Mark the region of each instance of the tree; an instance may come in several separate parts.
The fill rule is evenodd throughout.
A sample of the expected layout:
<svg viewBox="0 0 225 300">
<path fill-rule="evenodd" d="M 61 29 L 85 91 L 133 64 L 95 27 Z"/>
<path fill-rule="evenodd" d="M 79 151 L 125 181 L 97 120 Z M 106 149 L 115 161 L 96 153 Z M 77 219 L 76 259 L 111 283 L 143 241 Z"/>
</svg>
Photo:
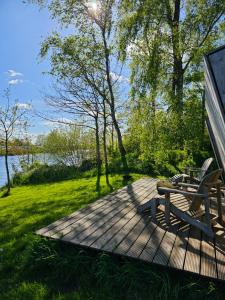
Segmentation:
<svg viewBox="0 0 225 300">
<path fill-rule="evenodd" d="M 72 70 L 68 68 L 72 60 L 67 57 L 63 62 L 64 68 L 63 68 L 66 73 L 66 77 L 61 74 L 60 77 L 60 83 L 55 89 L 57 93 L 57 96 L 46 96 L 47 102 L 50 106 L 54 108 L 56 113 L 62 115 L 64 113 L 69 116 L 73 118 L 69 120 L 56 120 L 57 123 L 66 124 L 70 126 L 74 125 L 75 126 L 85 127 L 94 130 L 95 134 L 96 156 L 97 169 L 97 173 L 96 190 L 99 191 L 100 189 L 101 165 L 100 140 L 99 120 L 102 108 L 101 107 L 101 102 L 99 102 L 99 97 L 96 95 L 94 90 L 90 87 L 86 85 L 85 75 L 84 78 L 76 68 L 76 64 L 74 63 Z M 54 57 L 60 55 L 62 49 L 58 49 L 59 53 L 54 53 Z"/>
<path fill-rule="evenodd" d="M 43 143 L 43 148 L 45 152 L 50 154 L 54 156 L 54 158 L 58 163 L 72 166 L 76 167 L 83 161 L 81 160 L 93 159 L 94 148 L 94 140 L 92 131 L 85 131 L 81 128 L 75 125 L 71 125 L 68 127 L 70 128 L 59 126 L 63 128 L 54 129 L 44 138 Z"/>
<path fill-rule="evenodd" d="M 10 90 L 8 89 L 3 93 L 3 98 L 4 98 L 0 107 L 0 139 L 3 144 L 4 144 L 5 160 L 5 165 L 7 177 L 7 190 L 4 195 L 7 196 L 10 194 L 11 184 L 9 168 L 8 160 L 9 150 L 9 143 L 14 135 L 19 133 L 22 127 L 23 128 L 26 123 L 25 117 L 26 111 L 23 106 L 19 102 L 15 102 L 11 103 L 10 100 Z"/>
<path fill-rule="evenodd" d="M 53 36 L 46 40 L 43 44 L 41 53 L 45 55 L 51 45 L 54 48 L 58 48 L 64 45 L 63 49 L 69 50 L 74 63 L 78 66 L 75 57 L 83 55 L 84 60 L 79 60 L 79 69 L 80 75 L 83 73 L 87 86 L 94 90 L 96 95 L 106 102 L 110 109 L 110 113 L 115 130 L 117 134 L 118 144 L 119 149 L 124 172 L 128 177 L 128 167 L 126 157 L 126 151 L 124 146 L 121 132 L 116 115 L 117 106 L 117 102 L 115 98 L 115 83 L 112 79 L 112 62 L 118 62 L 115 55 L 113 40 L 115 32 L 113 17 L 113 7 L 114 1 L 110 0 L 104 1 L 97 1 L 94 6 L 88 1 L 68 1 L 70 0 L 61 1 L 51 0 L 49 6 L 52 16 L 60 21 L 63 26 L 74 25 L 78 34 L 69 37 L 60 44 L 58 35 Z M 52 57 L 53 65 L 53 74 L 60 74 L 66 77 L 69 69 L 64 70 L 60 65 L 60 61 Z M 65 59 L 63 51 L 59 59 Z M 35 1 L 40 3 L 44 1 Z M 69 48 L 67 42 L 70 44 Z"/>
<path fill-rule="evenodd" d="M 225 22 L 225 10 L 224 1 L 218 0 L 203 0 L 199 1 L 169 0 L 158 1 L 154 0 L 146 1 L 124 0 L 120 2 L 119 35 L 119 47 L 121 52 L 121 56 L 124 60 L 128 56 L 131 60 L 131 80 L 134 94 L 139 95 L 148 94 L 147 100 L 152 107 L 153 117 L 157 103 L 162 99 L 166 100 L 167 109 L 173 114 L 173 118 L 177 120 L 176 130 L 180 133 L 177 142 L 178 147 L 184 147 L 184 103 L 187 99 L 187 91 L 198 83 L 202 78 L 202 66 L 201 62 L 203 53 L 209 51 L 224 40 Z"/>
</svg>

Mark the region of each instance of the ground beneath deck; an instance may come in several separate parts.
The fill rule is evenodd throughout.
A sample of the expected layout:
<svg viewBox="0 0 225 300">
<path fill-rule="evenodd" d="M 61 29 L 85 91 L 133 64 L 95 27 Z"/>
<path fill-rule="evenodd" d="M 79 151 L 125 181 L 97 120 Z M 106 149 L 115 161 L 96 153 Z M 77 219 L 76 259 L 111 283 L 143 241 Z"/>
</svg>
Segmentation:
<svg viewBox="0 0 225 300">
<path fill-rule="evenodd" d="M 84 208 L 45 227 L 37 231 L 37 234 L 81 246 L 87 247 L 138 259 L 144 261 L 198 274 L 216 279 L 225 280 L 225 242 L 224 231 L 216 230 L 216 236 L 213 240 L 208 238 L 199 230 L 184 223 L 175 217 L 171 216 L 171 226 L 168 228 L 165 223 L 163 211 L 160 206 L 157 215 L 157 222 L 152 222 L 149 214 L 138 214 L 137 207 L 157 195 L 156 186 L 157 179 L 143 178 L 89 205 Z M 182 196 L 176 195 L 174 201 L 183 201 Z M 212 207 L 215 205 L 212 199 Z"/>
</svg>

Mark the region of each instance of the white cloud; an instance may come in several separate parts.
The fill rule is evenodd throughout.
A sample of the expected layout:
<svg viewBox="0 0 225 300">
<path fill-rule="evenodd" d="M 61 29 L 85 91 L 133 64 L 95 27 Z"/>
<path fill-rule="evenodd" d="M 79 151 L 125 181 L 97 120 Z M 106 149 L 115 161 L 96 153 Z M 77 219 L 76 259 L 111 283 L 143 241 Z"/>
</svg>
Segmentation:
<svg viewBox="0 0 225 300">
<path fill-rule="evenodd" d="M 14 80 L 10 80 L 8 83 L 11 85 L 15 85 L 25 82 L 21 79 L 12 79 Z"/>
<path fill-rule="evenodd" d="M 129 83 L 129 79 L 121 75 L 119 75 L 113 72 L 110 73 L 110 74 L 112 81 L 116 81 L 120 83 Z"/>
<path fill-rule="evenodd" d="M 19 109 L 30 110 L 32 108 L 31 104 L 25 103 L 17 103 L 16 105 Z"/>
<path fill-rule="evenodd" d="M 8 70 L 8 73 L 10 77 L 21 76 L 22 76 L 24 75 L 20 72 L 18 72 L 14 70 Z"/>
</svg>

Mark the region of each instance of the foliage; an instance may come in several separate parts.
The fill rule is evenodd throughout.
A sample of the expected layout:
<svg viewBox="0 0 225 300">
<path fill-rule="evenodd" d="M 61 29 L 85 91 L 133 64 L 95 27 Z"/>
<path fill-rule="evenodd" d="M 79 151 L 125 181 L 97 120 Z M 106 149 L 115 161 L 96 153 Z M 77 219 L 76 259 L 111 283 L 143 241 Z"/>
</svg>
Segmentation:
<svg viewBox="0 0 225 300">
<path fill-rule="evenodd" d="M 83 126 L 91 128 L 95 130 L 96 147 L 96 158 L 98 169 L 98 177 L 96 186 L 99 186 L 99 179 L 101 174 L 100 132 L 102 126 L 103 140 L 103 147 L 106 179 L 108 184 L 107 138 L 106 137 L 107 128 L 112 122 L 117 136 L 118 147 L 120 154 L 125 176 L 128 176 L 128 167 L 126 159 L 126 151 L 123 144 L 123 140 L 120 127 L 117 118 L 117 111 L 121 101 L 115 92 L 121 76 L 113 72 L 113 65 L 117 64 L 116 69 L 123 68 L 115 55 L 114 46 L 115 24 L 114 19 L 113 0 L 104 1 L 100 0 L 95 3 L 83 1 L 58 1 L 52 0 L 48 7 L 53 18 L 59 21 L 63 27 L 74 26 L 76 33 L 62 38 L 58 33 L 54 33 L 43 42 L 40 53 L 42 57 L 46 56 L 50 51 L 51 55 L 51 69 L 50 73 L 55 77 L 58 87 L 57 89 L 58 97 L 48 97 L 48 103 L 62 112 L 72 115 L 74 120 Z"/>
<path fill-rule="evenodd" d="M 35 235 L 32 232 L 60 218 L 73 212 L 109 192 L 104 179 L 100 196 L 95 190 L 95 178 L 82 178 L 78 180 L 70 180 L 54 184 L 47 184 L 13 188 L 11 195 L 0 202 L 0 222 L 1 226 L 0 237 L 1 242 L 0 251 L 0 287 L 2 300 L 31 300 L 62 299 L 66 300 L 73 299 L 94 299 L 98 300 L 113 299 L 199 299 L 223 299 L 224 285 L 220 283 L 212 282 L 207 279 L 200 279 L 191 275 L 184 275 L 157 267 L 142 263 L 110 256 L 104 253 L 100 254 L 69 245 L 48 240 Z M 114 189 L 118 189 L 122 184 L 121 176 L 116 175 L 110 178 Z M 141 175 L 131 174 L 134 179 L 138 179 Z"/>
<path fill-rule="evenodd" d="M 13 138 L 9 141 L 8 152 L 10 156 L 17 155 L 24 155 L 28 153 L 28 152 L 31 154 L 40 153 L 40 148 L 39 148 L 29 140 L 26 138 Z M 3 156 L 5 155 L 5 152 L 3 143 L 0 140 L 0 155 Z"/>
<path fill-rule="evenodd" d="M 88 131 L 81 130 L 81 128 L 72 125 L 68 128 L 56 129 L 53 130 L 42 139 L 42 143 L 43 151 L 52 155 L 59 164 L 69 165 L 75 167 L 79 165 L 83 161 L 81 160 L 87 159 L 94 158 L 94 140 L 92 132 Z"/>
<path fill-rule="evenodd" d="M 66 97 L 62 91 L 54 103 L 58 104 L 58 99 L 67 99 L 66 105 L 62 106 L 64 110 L 68 110 L 69 104 L 75 103 L 73 110 L 76 121 L 83 121 L 84 109 L 87 115 L 92 111 L 92 116 L 96 114 L 96 109 L 92 110 L 94 102 L 98 112 L 98 128 L 102 129 L 101 121 L 103 112 L 100 104 L 106 104 L 108 117 L 104 119 L 106 127 L 107 139 L 104 134 L 104 147 L 99 151 L 97 156 L 99 175 L 101 172 L 101 156 L 106 153 L 105 169 L 121 171 L 121 166 L 118 155 L 109 157 L 109 165 L 105 144 L 109 145 L 109 129 L 112 122 L 117 133 L 118 141 L 116 152 L 119 150 L 124 169 L 127 167 L 126 156 L 132 169 L 138 169 L 142 172 L 162 173 L 168 175 L 178 171 L 186 164 L 194 164 L 199 163 L 199 159 L 195 159 L 201 152 L 210 155 L 212 151 L 205 128 L 205 122 L 204 102 L 202 98 L 203 84 L 203 74 L 202 55 L 221 44 L 224 38 L 224 20 L 225 14 L 223 1 L 219 0 L 186 1 L 180 0 L 171 1 L 167 0 L 159 2 L 154 0 L 146 1 L 136 1 L 130 0 L 116 1 L 110 0 L 93 2 L 89 1 L 50 0 L 45 2 L 53 18 L 59 21 L 62 26 L 73 26 L 77 29 L 74 34 L 64 37 L 55 32 L 42 43 L 41 56 L 45 56 L 51 50 L 51 73 L 61 82 L 66 82 L 64 91 L 69 91 L 70 97 Z M 127 103 L 127 111 L 122 111 L 122 117 L 125 128 L 122 139 L 120 126 L 118 126 L 118 113 L 121 113 L 121 100 L 117 91 L 118 85 L 122 77 L 112 71 L 112 66 L 118 62 L 117 70 L 122 67 L 121 60 L 130 70 L 130 99 Z M 83 103 L 83 99 L 91 98 L 93 92 L 98 99 L 97 104 L 93 101 Z M 86 117 L 85 124 L 90 126 L 90 122 Z M 174 153 L 178 153 L 178 157 L 174 160 Z"/>
<path fill-rule="evenodd" d="M 182 149 L 186 143 L 198 143 L 202 135 L 204 124 L 204 105 L 201 106 L 201 95 L 203 88 L 203 66 L 202 62 L 203 54 L 208 52 L 224 42 L 224 35 L 225 13 L 224 2 L 220 0 L 210 1 L 206 0 L 198 1 L 191 1 L 177 0 L 173 1 L 165 0 L 160 2 L 155 0 L 146 1 L 124 0 L 119 2 L 120 17 L 118 19 L 119 26 L 118 35 L 118 40 L 120 55 L 123 60 L 127 59 L 130 63 L 131 77 L 131 94 L 138 106 L 144 96 L 153 123 L 158 117 L 156 111 L 158 106 L 164 106 L 164 110 L 172 117 L 168 123 L 168 128 L 172 133 L 168 135 L 172 142 L 177 145 L 178 149 Z M 191 108 L 194 114 L 186 116 L 187 110 Z M 192 132 L 193 125 L 197 125 L 194 131 L 195 137 L 193 142 Z M 150 126 L 154 129 L 154 123 Z M 197 104 L 197 111 L 194 110 Z M 196 132 L 197 127 L 200 131 Z"/>
<path fill-rule="evenodd" d="M 88 174 L 92 175 L 96 175 L 95 166 L 96 166 L 96 162 L 92 160 L 83 160 L 80 166 L 68 166 L 64 164 L 55 164 L 53 165 L 41 164 L 37 162 L 27 166 L 24 166 L 22 171 L 15 173 L 12 181 L 14 186 L 18 185 L 37 184 L 45 183 L 50 182 L 56 182 L 64 180 L 79 178 L 84 176 L 88 176 Z"/>
<path fill-rule="evenodd" d="M 179 84 L 176 76 L 185 74 L 183 83 L 186 88 L 190 88 L 189 84 L 194 84 L 200 81 L 202 76 L 198 72 L 202 67 L 201 63 L 203 54 L 222 42 L 224 35 L 224 19 L 225 13 L 223 1 L 219 0 L 211 1 L 206 0 L 198 1 L 185 1 L 181 0 L 171 1 L 166 0 L 159 2 L 155 0 L 145 1 L 124 0 L 120 2 L 119 34 L 118 38 L 119 42 L 119 49 L 124 59 L 127 55 L 131 57 L 132 87 L 138 92 L 151 92 L 163 95 L 167 100 L 169 105 L 179 105 L 176 100 L 176 91 L 172 91 L 173 85 Z M 181 62 L 181 74 L 176 74 L 177 70 L 177 66 Z M 171 94 L 175 95 L 175 99 L 170 99 L 166 96 Z M 127 48 L 129 50 L 126 55 Z M 175 111 L 178 107 L 174 107 Z"/>
<path fill-rule="evenodd" d="M 177 123 L 176 114 L 171 111 L 167 112 L 160 106 L 156 109 L 154 117 L 149 106 L 149 99 L 145 97 L 140 98 L 138 104 L 134 101 L 131 101 L 130 110 L 130 116 L 128 122 L 128 127 L 126 135 L 125 143 L 129 158 L 128 159 L 130 167 L 134 166 L 136 171 L 137 167 L 147 171 L 148 174 L 153 174 L 169 176 L 178 172 L 183 172 L 183 168 L 188 165 L 201 165 L 203 160 L 208 157 L 213 155 L 208 136 L 205 129 L 205 124 L 202 124 L 201 106 L 202 102 L 192 95 L 193 97 L 185 102 L 183 115 L 184 123 L 184 131 L 180 132 L 177 128 Z M 181 133 L 185 137 L 183 148 L 179 147 L 179 136 Z"/>
</svg>

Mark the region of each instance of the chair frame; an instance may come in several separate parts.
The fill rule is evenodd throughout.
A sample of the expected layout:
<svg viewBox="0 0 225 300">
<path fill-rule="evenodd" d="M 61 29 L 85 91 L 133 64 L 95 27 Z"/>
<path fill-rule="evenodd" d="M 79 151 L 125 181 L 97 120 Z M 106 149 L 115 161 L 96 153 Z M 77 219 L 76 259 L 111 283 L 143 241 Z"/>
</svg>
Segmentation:
<svg viewBox="0 0 225 300">
<path fill-rule="evenodd" d="M 185 182 L 196 183 L 200 183 L 203 178 L 207 172 L 214 159 L 211 156 L 210 158 L 206 159 L 203 164 L 201 168 L 187 167 L 184 170 L 184 174 L 177 174 L 170 178 L 170 181 L 173 182 L 177 183 L 178 182 L 181 180 Z M 194 174 L 198 174 L 195 178 Z"/>
<path fill-rule="evenodd" d="M 157 206 L 161 204 L 165 206 L 165 220 L 168 226 L 170 224 L 170 214 L 173 213 L 179 218 L 188 223 L 198 228 L 210 237 L 214 237 L 214 233 L 212 229 L 211 222 L 212 220 L 210 214 L 210 197 L 216 197 L 218 202 L 218 213 L 219 219 L 222 218 L 221 201 L 221 181 L 217 179 L 222 174 L 222 170 L 217 170 L 212 172 L 204 177 L 199 185 L 192 184 L 186 183 L 179 183 L 179 186 L 184 189 L 175 189 L 160 187 L 159 186 L 158 191 L 166 196 L 164 198 L 160 197 L 154 198 L 150 200 L 141 207 L 140 206 L 139 212 L 144 212 L 147 208 L 151 208 L 151 213 L 153 220 L 156 220 L 156 216 Z M 174 205 L 171 201 L 170 194 L 180 194 L 190 199 L 192 204 L 195 201 L 201 201 L 201 204 L 204 204 L 204 211 L 200 208 L 196 210 L 183 211 Z M 205 215 L 205 222 L 199 220 L 190 215 L 190 212 L 194 214 L 198 217 Z M 206 181 L 210 178 L 215 178 L 211 183 Z M 190 187 L 195 190 L 193 191 L 184 190 Z"/>
</svg>

